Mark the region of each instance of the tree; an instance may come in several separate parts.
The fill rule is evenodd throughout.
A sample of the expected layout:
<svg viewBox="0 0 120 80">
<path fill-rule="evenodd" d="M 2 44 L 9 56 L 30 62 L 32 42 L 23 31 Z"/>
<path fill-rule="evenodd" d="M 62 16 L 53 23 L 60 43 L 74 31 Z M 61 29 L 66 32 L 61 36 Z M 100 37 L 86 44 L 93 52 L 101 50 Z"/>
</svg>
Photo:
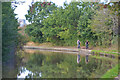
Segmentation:
<svg viewBox="0 0 120 80">
<path fill-rule="evenodd" d="M 52 10 L 56 9 L 56 7 L 54 3 L 50 2 L 38 2 L 34 3 L 31 7 L 30 5 L 30 9 L 28 11 L 28 15 L 27 13 L 26 18 L 30 23 L 31 21 L 31 24 L 27 26 L 26 31 L 27 34 L 31 37 L 32 37 L 32 40 L 36 42 L 43 42 L 45 38 L 44 37 L 42 32 L 41 29 L 43 26 L 42 21 L 47 18 L 50 13 L 52 13 Z"/>
<path fill-rule="evenodd" d="M 91 4 L 90 3 L 76 2 L 72 2 L 68 5 L 69 4 L 64 4 L 64 8 L 61 8 L 63 7 L 56 9 L 58 10 L 54 10 L 53 14 L 50 14 L 48 18 L 43 21 L 44 26 L 43 26 L 42 30 L 45 36 L 46 35 L 48 38 L 48 40 L 54 43 L 57 42 L 57 43 L 59 42 L 60 44 L 65 43 L 62 45 L 76 45 L 75 41 L 79 38 L 84 38 L 84 36 L 79 37 L 79 35 L 78 37 L 79 32 L 84 32 L 86 34 L 88 33 L 83 31 L 83 27 L 84 28 L 88 27 L 89 22 L 88 22 L 92 15 L 93 11 L 90 7 Z M 82 23 L 85 26 L 81 26 Z M 54 42 L 53 39 L 55 40 Z"/>
<path fill-rule="evenodd" d="M 91 40 L 92 43 L 93 39 L 94 39 L 96 38 L 92 35 L 94 34 L 91 30 L 90 26 L 91 22 L 90 22 L 92 19 L 94 14 L 95 16 L 95 12 L 98 7 L 98 6 L 95 5 L 99 4 L 98 3 L 94 3 L 94 5 L 93 3 L 83 3 L 82 6 L 83 4 L 82 8 L 83 7 L 81 11 L 81 14 L 79 18 L 77 31 L 77 35 L 81 40 L 83 44 L 85 41 L 86 40 Z M 92 6 L 97 6 L 95 7 Z M 91 4 L 93 5 L 91 6 Z"/>
<path fill-rule="evenodd" d="M 18 32 L 17 26 L 18 28 L 17 19 L 15 18 L 16 14 L 14 14 L 14 10 L 11 6 L 11 3 L 9 2 L 3 2 L 2 5 L 2 52 L 3 56 L 2 54 L 3 58 L 3 61 L 8 58 L 9 55 L 8 54 L 12 52 L 11 57 L 13 55 L 15 54 L 13 52 L 15 52 L 15 48 L 17 45 L 17 39 L 18 35 L 17 30 Z"/>
<path fill-rule="evenodd" d="M 98 38 L 99 45 L 108 46 L 106 45 L 110 46 L 111 45 L 111 41 L 112 41 L 114 36 L 116 36 L 116 34 L 117 24 L 115 27 L 114 22 L 113 16 L 115 19 L 116 17 L 116 15 L 113 15 L 109 13 L 112 12 L 108 9 L 105 9 L 97 11 L 97 15 L 95 15 L 93 20 L 92 21 L 91 28 L 94 33 L 95 31 L 95 34 Z"/>
</svg>

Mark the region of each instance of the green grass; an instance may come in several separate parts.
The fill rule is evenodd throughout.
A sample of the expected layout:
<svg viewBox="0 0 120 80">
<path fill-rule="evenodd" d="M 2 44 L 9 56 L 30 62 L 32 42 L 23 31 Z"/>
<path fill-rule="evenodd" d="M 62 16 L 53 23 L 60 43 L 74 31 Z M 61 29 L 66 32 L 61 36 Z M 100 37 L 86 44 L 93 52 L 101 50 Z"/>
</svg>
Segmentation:
<svg viewBox="0 0 120 80">
<path fill-rule="evenodd" d="M 114 78 L 118 76 L 118 63 L 116 66 L 106 72 L 101 78 Z"/>
<path fill-rule="evenodd" d="M 113 52 L 118 52 L 118 50 L 110 50 Z"/>
<path fill-rule="evenodd" d="M 110 52 L 106 51 L 96 50 L 92 50 L 92 52 L 103 53 L 109 54 L 113 54 L 118 55 L 118 53 L 116 52 L 112 52 L 108 51 Z"/>
</svg>

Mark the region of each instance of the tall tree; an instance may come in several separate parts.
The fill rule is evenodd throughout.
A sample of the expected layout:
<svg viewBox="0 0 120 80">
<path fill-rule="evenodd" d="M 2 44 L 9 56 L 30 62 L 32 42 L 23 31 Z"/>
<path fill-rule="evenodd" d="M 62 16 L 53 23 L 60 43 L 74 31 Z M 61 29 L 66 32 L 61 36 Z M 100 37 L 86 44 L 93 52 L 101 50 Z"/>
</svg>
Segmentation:
<svg viewBox="0 0 120 80">
<path fill-rule="evenodd" d="M 31 5 L 28 11 L 28 15 L 27 13 L 26 18 L 30 23 L 31 21 L 31 24 L 27 26 L 26 31 L 29 36 L 31 36 L 33 41 L 39 42 L 43 42 L 44 41 L 44 37 L 42 32 L 41 29 L 43 26 L 42 21 L 47 18 L 50 13 L 52 13 L 52 10 L 56 9 L 56 5 L 54 3 L 50 2 L 37 2 L 33 4 L 32 3 L 32 7 Z"/>
<path fill-rule="evenodd" d="M 48 39 L 48 40 L 52 42 L 52 40 L 55 44 L 55 42 L 60 43 L 68 43 L 65 45 L 73 45 L 74 43 L 75 40 L 76 42 L 76 37 L 75 39 L 77 32 L 76 33 L 77 25 L 78 22 L 77 22 L 79 18 L 80 14 L 79 8 L 77 6 L 80 4 L 78 3 L 73 2 L 71 3 L 68 5 L 69 4 L 64 4 L 64 8 L 62 7 L 58 8 L 58 9 L 53 11 L 53 14 L 50 14 L 48 18 L 43 21 L 44 27 L 43 26 L 42 30 L 45 36 L 46 35 Z"/>
<path fill-rule="evenodd" d="M 92 40 L 94 37 L 90 27 L 91 22 L 90 21 L 93 17 L 94 14 L 95 16 L 95 10 L 99 7 L 95 5 L 99 4 L 97 3 L 92 4 L 94 3 L 86 3 L 88 2 L 84 3 L 83 2 L 82 7 L 81 14 L 79 18 L 77 32 L 78 34 L 77 35 L 81 40 L 82 42 L 83 40 L 83 44 L 85 40 Z"/>
<path fill-rule="evenodd" d="M 92 19 L 92 24 L 91 25 L 92 31 L 96 33 L 95 35 L 97 36 L 99 41 L 98 41 L 100 46 L 101 45 L 107 46 L 108 44 L 108 46 L 111 45 L 111 41 L 113 40 L 114 36 L 118 35 L 116 34 L 117 26 L 117 24 L 115 27 L 114 22 L 114 17 L 116 21 L 117 17 L 117 16 L 109 13 L 112 11 L 108 9 L 103 9 L 98 11 L 97 10 L 97 15 L 95 15 L 93 21 Z"/>
<path fill-rule="evenodd" d="M 2 5 L 2 52 L 3 56 L 2 54 L 4 60 L 5 58 L 6 60 L 9 55 L 7 54 L 11 53 L 12 50 L 12 53 L 15 49 L 17 43 L 17 39 L 18 35 L 17 37 L 18 32 L 17 34 L 18 28 L 17 30 L 18 24 L 17 23 L 17 19 L 15 18 L 16 14 L 14 14 L 14 10 L 11 6 L 11 3 L 9 2 L 3 2 Z M 13 52 L 12 54 L 14 54 Z"/>
</svg>

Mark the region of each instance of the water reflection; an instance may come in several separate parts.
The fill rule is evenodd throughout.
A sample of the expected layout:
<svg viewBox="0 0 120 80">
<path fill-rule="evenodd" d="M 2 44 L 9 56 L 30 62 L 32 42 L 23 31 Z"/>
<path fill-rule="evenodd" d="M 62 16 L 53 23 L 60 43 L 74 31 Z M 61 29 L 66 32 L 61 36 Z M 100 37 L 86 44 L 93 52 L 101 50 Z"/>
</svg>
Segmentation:
<svg viewBox="0 0 120 80">
<path fill-rule="evenodd" d="M 27 78 L 25 77 L 31 74 L 33 77 L 33 75 L 32 71 L 30 71 L 23 67 L 21 67 L 20 71 L 17 75 L 17 78 Z"/>
<path fill-rule="evenodd" d="M 116 63 L 116 61 L 111 60 L 111 61 L 107 59 L 101 60 L 103 59 L 97 59 L 92 57 L 88 55 L 76 54 L 59 53 L 51 52 L 43 52 L 37 51 L 39 52 L 30 53 L 24 53 L 20 55 L 20 57 L 24 57 L 22 61 L 16 68 L 17 71 L 16 76 L 18 78 L 98 78 L 102 76 L 109 68 L 110 70 L 110 66 L 114 67 L 114 66 Z M 111 64 L 109 63 L 107 62 L 111 62 Z M 77 59 L 77 63 L 76 61 Z M 23 65 L 20 65 L 21 64 Z"/>
<path fill-rule="evenodd" d="M 43 76 L 41 75 L 41 71 L 40 73 L 36 72 L 35 73 L 29 70 L 24 67 L 21 67 L 21 69 L 19 73 L 17 74 L 17 78 L 33 78 L 33 76 L 36 76 L 34 75 L 39 74 L 39 77 Z"/>
</svg>

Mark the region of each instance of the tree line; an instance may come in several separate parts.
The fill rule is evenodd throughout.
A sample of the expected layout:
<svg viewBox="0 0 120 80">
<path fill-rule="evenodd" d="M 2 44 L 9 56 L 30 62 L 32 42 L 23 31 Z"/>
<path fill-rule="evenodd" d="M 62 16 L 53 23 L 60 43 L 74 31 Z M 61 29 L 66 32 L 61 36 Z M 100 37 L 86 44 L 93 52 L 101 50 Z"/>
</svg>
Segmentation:
<svg viewBox="0 0 120 80">
<path fill-rule="evenodd" d="M 68 4 L 69 3 L 64 2 L 64 6 L 59 7 L 54 4 L 56 3 L 50 2 L 36 2 L 30 6 L 29 7 L 28 14 L 26 15 L 26 19 L 32 24 L 27 25 L 25 32 L 33 39 L 31 39 L 32 41 L 41 43 L 46 42 L 50 42 L 57 45 L 66 46 L 75 46 L 78 39 L 81 41 L 82 45 L 84 45 L 85 41 L 88 40 L 89 40 L 91 46 L 103 46 L 105 47 L 113 45 L 117 43 L 118 25 L 118 4 L 120 3 L 110 3 L 106 5 L 98 3 L 86 2 L 72 2 Z"/>
</svg>

